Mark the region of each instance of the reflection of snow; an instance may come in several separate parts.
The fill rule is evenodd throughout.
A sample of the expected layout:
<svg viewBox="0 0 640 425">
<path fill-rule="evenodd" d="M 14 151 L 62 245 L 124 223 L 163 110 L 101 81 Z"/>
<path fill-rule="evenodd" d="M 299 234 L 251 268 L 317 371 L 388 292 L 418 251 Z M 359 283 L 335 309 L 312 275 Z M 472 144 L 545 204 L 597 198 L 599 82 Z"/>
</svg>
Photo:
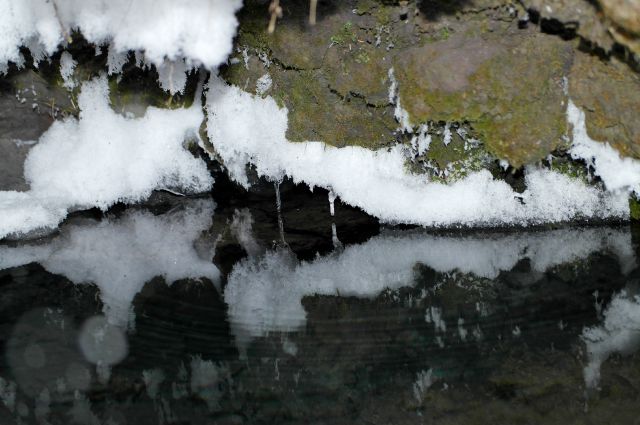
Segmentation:
<svg viewBox="0 0 640 425">
<path fill-rule="evenodd" d="M 413 385 L 413 392 L 414 396 L 419 403 L 422 404 L 425 395 L 427 391 L 433 384 L 433 372 L 431 368 L 427 371 L 422 371 L 417 374 L 416 380 Z"/>
<path fill-rule="evenodd" d="M 542 272 L 557 265 L 585 258 L 591 253 L 608 249 L 618 256 L 623 273 L 628 271 L 636 264 L 629 233 L 622 229 L 590 228 L 586 229 L 567 229 L 503 235 L 459 236 L 438 236 L 416 233 L 393 233 L 376 237 L 363 244 L 347 247 L 342 252 L 309 262 L 298 262 L 291 252 L 284 250 L 269 251 L 262 257 L 249 258 L 237 264 L 230 275 L 225 290 L 225 299 L 229 306 L 229 315 L 238 345 L 242 348 L 251 338 L 264 335 L 270 331 L 290 331 L 305 325 L 306 317 L 301 301 L 304 296 L 317 294 L 368 297 L 376 296 L 386 288 L 394 289 L 413 284 L 415 264 L 422 263 L 439 272 L 457 271 L 487 278 L 496 278 L 501 271 L 509 271 L 522 259 L 529 259 L 533 270 Z M 428 319 L 437 321 L 436 311 Z"/>
<path fill-rule="evenodd" d="M 71 224 L 62 228 L 61 235 L 44 245 L 14 247 L 0 247 L 0 269 L 37 262 L 50 272 L 63 275 L 75 283 L 94 283 L 99 287 L 107 318 L 112 324 L 125 325 L 130 318 L 130 308 L 135 296 L 149 280 L 160 275 L 169 283 L 182 279 L 207 277 L 215 282 L 219 277 L 219 271 L 212 263 L 210 258 L 200 258 L 193 244 L 203 231 L 210 227 L 214 208 L 213 202 L 209 200 L 197 200 L 186 203 L 185 207 L 159 216 L 143 211 L 130 211 L 120 218 L 109 218 L 97 223 Z"/>
<path fill-rule="evenodd" d="M 584 329 L 582 336 L 586 344 L 588 356 L 588 363 L 584 370 L 585 384 L 590 388 L 596 388 L 599 383 L 601 366 L 612 353 L 630 354 L 640 349 L 640 295 L 633 296 L 622 290 L 613 299 L 604 313 L 604 320 L 602 325 Z"/>
<path fill-rule="evenodd" d="M 197 396 L 206 402 L 210 412 L 219 408 L 219 402 L 223 395 L 222 384 L 231 384 L 231 376 L 230 371 L 227 365 L 215 363 L 210 360 L 204 360 L 199 356 L 195 356 L 191 362 L 191 380 L 190 385 L 192 394 Z"/>
</svg>

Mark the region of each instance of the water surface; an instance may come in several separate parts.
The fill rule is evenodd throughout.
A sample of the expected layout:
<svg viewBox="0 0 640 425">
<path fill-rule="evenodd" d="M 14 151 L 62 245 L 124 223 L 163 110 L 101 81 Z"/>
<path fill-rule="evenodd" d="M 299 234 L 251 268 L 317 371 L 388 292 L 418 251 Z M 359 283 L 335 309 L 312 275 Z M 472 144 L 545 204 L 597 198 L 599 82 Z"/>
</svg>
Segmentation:
<svg viewBox="0 0 640 425">
<path fill-rule="evenodd" d="M 636 423 L 639 412 L 640 299 L 638 293 L 637 229 L 628 225 L 565 227 L 527 230 L 431 232 L 421 229 L 388 228 L 336 201 L 336 216 L 330 217 L 326 191 L 309 192 L 286 183 L 280 187 L 281 207 L 276 208 L 274 188 L 266 186 L 250 195 L 189 199 L 158 195 L 149 207 L 116 208 L 108 213 L 75 215 L 49 238 L 0 244 L 0 343 L 4 355 L 0 363 L 0 424 L 287 424 L 423 424 L 501 424 Z"/>
</svg>

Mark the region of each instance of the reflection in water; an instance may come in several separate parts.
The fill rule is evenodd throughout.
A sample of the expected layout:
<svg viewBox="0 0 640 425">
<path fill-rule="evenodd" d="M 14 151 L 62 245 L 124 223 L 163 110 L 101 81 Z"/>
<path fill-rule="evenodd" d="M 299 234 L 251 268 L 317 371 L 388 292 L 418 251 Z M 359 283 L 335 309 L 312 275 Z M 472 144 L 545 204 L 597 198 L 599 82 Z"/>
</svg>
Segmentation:
<svg viewBox="0 0 640 425">
<path fill-rule="evenodd" d="M 228 279 L 225 296 L 236 337 L 241 347 L 252 337 L 262 336 L 271 331 L 293 331 L 305 325 L 306 314 L 301 301 L 303 297 L 313 295 L 328 295 L 374 297 L 385 289 L 395 289 L 414 284 L 415 266 L 421 264 L 439 272 L 457 272 L 494 280 L 501 272 L 512 270 L 524 258 L 530 260 L 532 273 L 541 273 L 555 266 L 584 259 L 594 252 L 609 251 L 616 254 L 624 273 L 636 266 L 630 234 L 622 230 L 604 228 L 566 229 L 520 234 L 469 236 L 438 236 L 416 233 L 403 233 L 378 236 L 361 245 L 351 246 L 333 255 L 317 259 L 311 262 L 298 262 L 290 251 L 282 249 L 268 252 L 260 257 L 249 258 L 236 265 Z"/>
<path fill-rule="evenodd" d="M 637 289 L 631 290 L 625 289 L 614 296 L 604 313 L 604 319 L 601 325 L 585 329 L 582 336 L 586 344 L 588 356 L 588 363 L 584 370 L 585 381 L 588 388 L 597 388 L 600 378 L 600 369 L 602 365 L 613 353 L 630 354 L 635 353 L 640 347 L 640 297 L 637 293 Z"/>
<path fill-rule="evenodd" d="M 149 280 L 160 275 L 170 282 L 187 278 L 207 278 L 214 282 L 219 280 L 219 271 L 211 262 L 212 253 L 208 256 L 199 255 L 193 244 L 211 225 L 215 205 L 209 200 L 198 200 L 187 203 L 182 207 L 159 216 L 143 211 L 129 211 L 119 218 L 108 218 L 100 222 L 72 224 L 63 227 L 60 235 L 44 245 L 24 246 L 16 248 L 0 247 L 0 269 L 19 266 L 34 262 L 41 264 L 50 273 L 63 275 L 76 284 L 94 283 L 98 286 L 105 313 L 110 323 L 125 327 L 132 319 L 131 304 L 135 296 Z"/>
<path fill-rule="evenodd" d="M 272 233 L 265 236 L 253 209 L 241 208 L 213 216 L 213 202 L 198 199 L 160 215 L 138 210 L 99 221 L 71 221 L 56 237 L 38 245 L 0 246 L 0 287 L 4 296 L 0 301 L 0 344 L 5 355 L 0 362 L 0 424 L 239 424 L 378 423 L 393 424 L 454 423 L 602 423 L 604 419 L 626 424 L 636 419 L 640 396 L 633 383 L 640 375 L 633 353 L 640 347 L 640 302 L 635 281 L 639 272 L 628 227 L 568 229 L 510 233 L 435 234 L 413 231 L 389 231 L 358 245 L 336 243 L 334 253 L 301 262 L 289 248 L 278 242 L 281 231 L 275 216 Z M 211 257 L 234 265 L 228 276 L 221 276 Z M 337 230 L 328 227 L 322 247 L 337 241 Z M 223 289 L 195 282 L 202 278 L 225 284 Z M 226 256 L 220 254 L 223 233 Z M 285 215 L 284 225 L 297 218 Z M 614 354 L 631 354 L 620 360 Z"/>
</svg>

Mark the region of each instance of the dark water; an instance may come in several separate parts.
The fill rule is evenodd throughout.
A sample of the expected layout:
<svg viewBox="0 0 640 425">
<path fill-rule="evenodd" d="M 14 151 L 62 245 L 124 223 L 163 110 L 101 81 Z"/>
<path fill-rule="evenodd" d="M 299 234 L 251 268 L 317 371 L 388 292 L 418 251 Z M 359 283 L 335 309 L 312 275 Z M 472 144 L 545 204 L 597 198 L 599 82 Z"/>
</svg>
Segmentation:
<svg viewBox="0 0 640 425">
<path fill-rule="evenodd" d="M 335 218 L 330 216 L 326 192 L 281 185 L 281 212 L 276 211 L 274 188 L 268 185 L 251 194 L 235 192 L 215 199 L 177 199 L 161 194 L 146 208 L 117 208 L 104 216 L 85 214 L 70 218 L 57 234 L 41 240 L 0 244 L 0 344 L 4 355 L 0 363 L 0 424 L 372 424 L 640 424 L 640 308 L 636 229 L 630 226 L 566 227 L 507 232 L 469 231 L 434 233 L 419 229 L 388 229 L 366 216 L 337 202 Z"/>
</svg>

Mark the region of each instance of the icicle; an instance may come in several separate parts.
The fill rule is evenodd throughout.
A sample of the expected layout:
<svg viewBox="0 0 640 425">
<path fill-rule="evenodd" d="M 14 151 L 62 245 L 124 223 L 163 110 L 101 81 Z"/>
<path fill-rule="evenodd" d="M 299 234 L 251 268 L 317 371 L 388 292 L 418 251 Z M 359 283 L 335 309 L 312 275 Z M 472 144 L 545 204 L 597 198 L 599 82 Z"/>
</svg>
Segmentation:
<svg viewBox="0 0 640 425">
<path fill-rule="evenodd" d="M 286 245 L 284 234 L 284 227 L 283 220 L 281 212 L 281 201 L 279 185 L 280 187 L 280 181 L 274 183 L 275 190 L 276 194 L 276 204 L 277 208 L 278 222 L 280 237 L 282 244 Z"/>
<path fill-rule="evenodd" d="M 339 239 L 337 235 L 337 231 L 335 223 L 332 223 L 332 239 L 333 245 L 335 250 L 342 249 L 343 245 Z"/>
<path fill-rule="evenodd" d="M 335 200 L 337 196 L 336 195 L 333 191 L 334 190 L 330 190 L 328 194 L 328 197 L 330 209 L 330 215 L 333 217 L 335 215 L 335 211 L 334 206 Z"/>
</svg>

